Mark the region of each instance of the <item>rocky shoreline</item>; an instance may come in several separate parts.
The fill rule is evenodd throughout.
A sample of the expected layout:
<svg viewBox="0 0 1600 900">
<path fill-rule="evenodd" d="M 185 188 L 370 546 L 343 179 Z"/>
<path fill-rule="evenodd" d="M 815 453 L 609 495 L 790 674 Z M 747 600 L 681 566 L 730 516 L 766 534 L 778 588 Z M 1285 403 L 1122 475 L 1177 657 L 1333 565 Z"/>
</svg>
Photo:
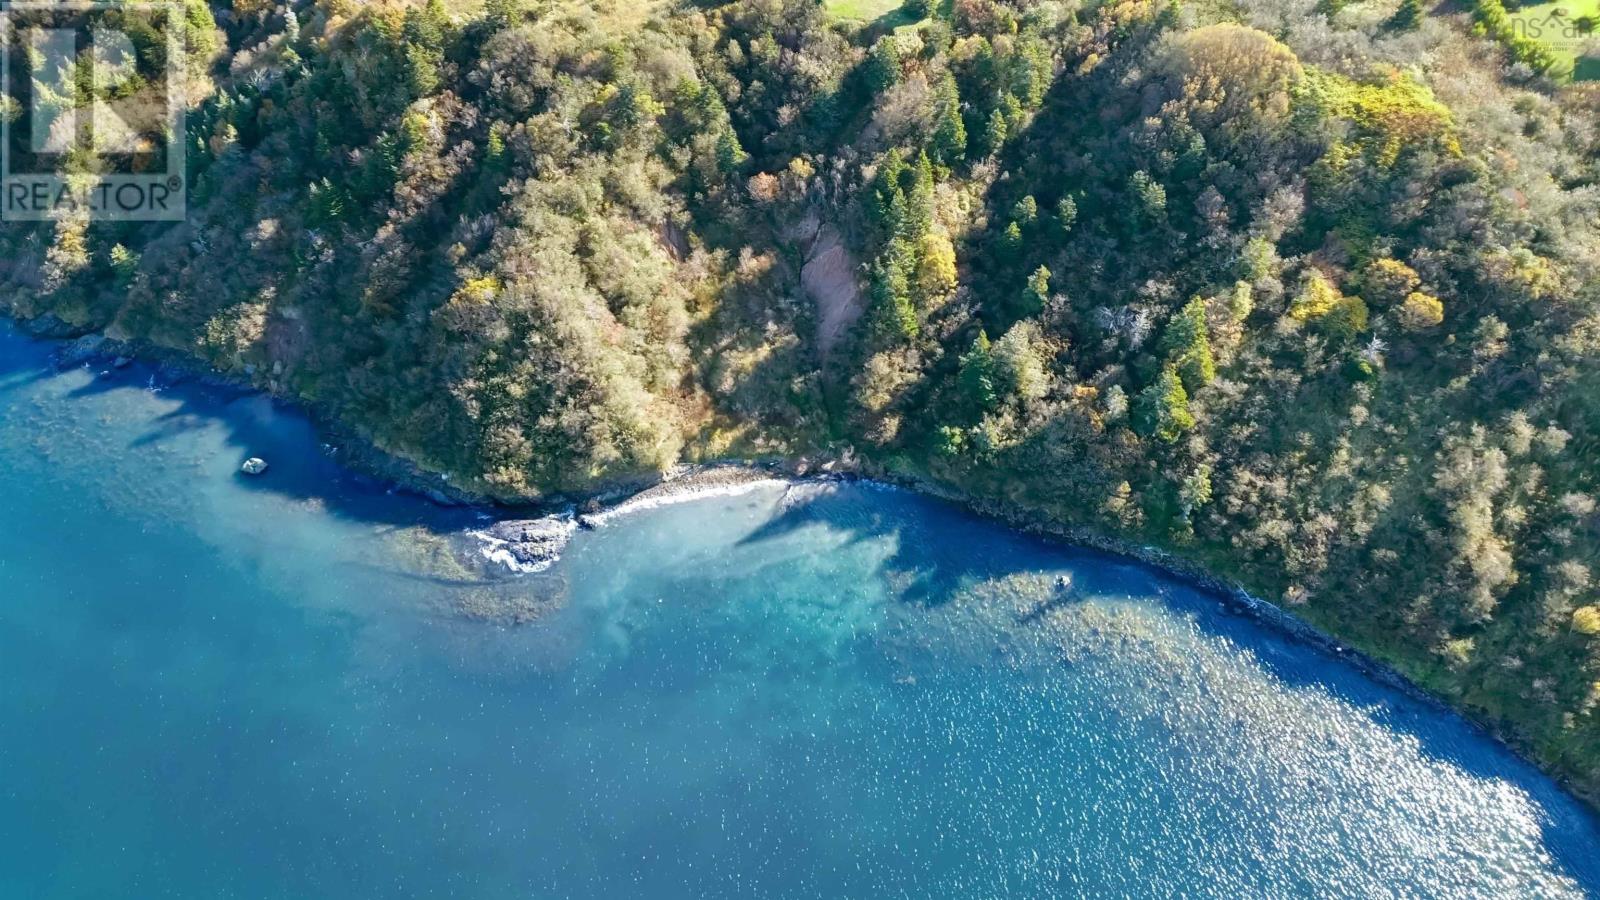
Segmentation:
<svg viewBox="0 0 1600 900">
<path fill-rule="evenodd" d="M 790 472 L 734 463 L 719 463 L 700 466 L 684 466 L 665 473 L 659 482 L 631 494 L 608 506 L 591 497 L 581 512 L 571 507 L 532 519 L 502 519 L 486 528 L 468 533 L 481 542 L 483 557 L 516 573 L 529 574 L 544 571 L 558 561 L 562 551 L 578 531 L 601 528 L 617 517 L 641 510 L 714 496 L 729 496 L 764 486 L 793 484 L 797 476 Z"/>
<path fill-rule="evenodd" d="M 578 516 L 580 526 L 597 527 L 613 517 L 660 501 L 679 502 L 727 493 L 729 484 L 783 483 L 792 487 L 806 484 L 859 483 L 909 491 L 951 504 L 975 516 L 1063 546 L 1145 566 L 1215 598 L 1224 609 L 1298 645 L 1311 648 L 1350 665 L 1368 679 L 1434 709 L 1453 714 L 1550 777 L 1599 816 L 1600 794 L 1569 778 L 1540 766 L 1516 737 L 1429 692 L 1388 663 L 1342 641 L 1281 606 L 1255 596 L 1238 583 L 1215 574 L 1192 561 L 1152 546 L 1137 544 L 1079 527 L 1052 522 L 1012 505 L 970 495 L 949 485 L 873 466 L 829 462 L 820 467 L 807 460 L 779 461 L 758 465 L 746 463 L 716 463 L 682 469 L 655 485 L 601 510 Z"/>
<path fill-rule="evenodd" d="M 385 450 L 335 416 L 332 411 L 299 398 L 288 397 L 257 380 L 257 372 L 232 373 L 216 369 L 181 351 L 145 342 L 115 340 L 95 331 L 86 331 L 49 315 L 34 319 L 7 318 L 21 334 L 59 343 L 51 361 L 60 370 L 104 363 L 118 369 L 134 358 L 154 368 L 159 387 L 193 383 L 216 389 L 244 393 L 264 393 L 305 413 L 315 426 L 322 441 L 337 450 L 340 461 L 347 468 L 443 506 L 483 506 L 483 498 L 451 484 L 446 476 L 425 470 L 421 466 Z"/>
<path fill-rule="evenodd" d="M 1423 690 L 1389 665 L 1342 642 L 1289 611 L 1249 593 L 1242 586 L 1222 578 L 1185 559 L 1153 547 L 1134 544 L 1087 530 L 1044 521 L 1010 506 L 972 497 L 949 486 L 870 467 L 846 466 L 834 460 L 815 467 L 809 460 L 756 463 L 722 462 L 679 467 L 663 475 L 661 481 L 606 504 L 592 497 L 581 512 L 571 508 L 529 519 L 502 519 L 478 533 L 497 554 L 489 558 L 508 563 L 515 571 L 541 571 L 553 564 L 569 541 L 580 531 L 603 527 L 619 516 L 663 505 L 733 494 L 767 485 L 788 486 L 836 483 L 875 484 L 928 496 L 956 506 L 979 517 L 1046 540 L 1147 566 L 1216 598 L 1227 609 L 1292 640 L 1345 660 L 1373 680 L 1437 707 L 1448 708 L 1442 701 Z"/>
<path fill-rule="evenodd" d="M 766 484 L 869 482 L 900 488 L 947 502 L 978 516 L 1034 536 L 1145 565 L 1215 597 L 1228 611 L 1245 617 L 1286 638 L 1347 662 L 1368 678 L 1426 704 L 1456 714 L 1540 769 L 1516 738 L 1427 691 L 1387 663 L 1346 644 L 1284 608 L 1250 594 L 1242 586 L 1178 555 L 1078 527 L 1048 521 L 1014 505 L 971 495 L 952 486 L 876 466 L 864 466 L 850 458 L 834 460 L 786 459 L 727 461 L 677 467 L 659 476 L 622 481 L 581 497 L 551 497 L 523 504 L 498 503 L 455 486 L 444 475 L 429 472 L 380 448 L 333 417 L 329 411 L 292 399 L 285 400 L 306 411 L 325 439 L 338 448 L 342 465 L 443 506 L 477 508 L 495 522 L 468 534 L 480 542 L 482 557 L 518 573 L 537 573 L 551 567 L 578 531 L 601 527 L 620 515 L 661 505 L 739 492 Z M 12 319 L 26 335 L 64 342 L 53 358 L 60 369 L 102 362 L 116 366 L 136 357 L 154 365 L 166 384 L 190 381 L 241 392 L 264 390 L 248 377 L 220 372 L 172 349 L 117 341 L 54 321 Z M 1600 794 L 1558 773 L 1543 770 L 1593 811 L 1600 814 Z"/>
</svg>

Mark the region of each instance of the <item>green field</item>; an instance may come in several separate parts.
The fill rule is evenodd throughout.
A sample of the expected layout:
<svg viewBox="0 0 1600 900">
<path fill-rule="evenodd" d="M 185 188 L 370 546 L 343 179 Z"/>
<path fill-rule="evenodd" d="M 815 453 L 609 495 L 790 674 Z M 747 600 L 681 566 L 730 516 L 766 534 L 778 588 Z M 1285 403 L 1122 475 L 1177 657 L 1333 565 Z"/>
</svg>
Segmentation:
<svg viewBox="0 0 1600 900">
<path fill-rule="evenodd" d="M 898 11 L 902 4 L 902 0 L 826 0 L 825 8 L 830 15 L 842 21 L 868 23 L 880 20 Z"/>
<path fill-rule="evenodd" d="M 1577 22 L 1584 17 L 1600 18 L 1600 0 L 1553 0 L 1510 10 L 1511 16 L 1525 34 L 1540 41 L 1558 58 L 1558 72 L 1569 72 L 1578 80 L 1600 80 L 1600 56 L 1583 54 L 1586 49 L 1593 55 L 1600 46 L 1600 34 L 1583 34 Z"/>
</svg>

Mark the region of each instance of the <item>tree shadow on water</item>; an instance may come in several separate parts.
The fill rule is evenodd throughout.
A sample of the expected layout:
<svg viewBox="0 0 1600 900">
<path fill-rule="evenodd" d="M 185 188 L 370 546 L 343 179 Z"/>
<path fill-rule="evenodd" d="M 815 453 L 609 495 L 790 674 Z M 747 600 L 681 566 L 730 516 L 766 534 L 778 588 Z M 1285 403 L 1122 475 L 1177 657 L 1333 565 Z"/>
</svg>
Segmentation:
<svg viewBox="0 0 1600 900">
<path fill-rule="evenodd" d="M 1084 603 L 1156 605 L 1178 619 L 1180 632 L 1191 622 L 1197 637 L 1245 667 L 1262 670 L 1281 690 L 1331 695 L 1357 718 L 1415 741 L 1417 753 L 1475 779 L 1506 783 L 1525 794 L 1540 812 L 1540 842 L 1586 890 L 1600 884 L 1600 857 L 1590 858 L 1600 826 L 1593 815 L 1546 777 L 1454 711 L 1383 681 L 1356 664 L 1349 653 L 1312 644 L 1258 621 L 1212 591 L 1126 557 L 1051 542 L 1016 532 L 937 500 L 901 492 L 847 484 L 796 499 L 740 542 L 746 544 L 783 540 L 806 528 L 823 527 L 845 535 L 849 543 L 885 541 L 889 549 L 878 571 L 864 576 L 888 580 L 900 601 L 933 609 L 962 599 L 975 584 L 1021 574 L 1038 574 L 1038 595 L 1021 596 L 1013 618 L 1018 629 L 1045 628 L 1058 613 Z"/>
<path fill-rule="evenodd" d="M 839 486 L 798 485 L 786 499 L 783 510 L 738 542 L 741 546 L 784 539 L 804 529 L 822 527 L 845 538 L 847 544 L 877 543 L 889 549 L 877 571 L 900 601 L 934 609 L 953 601 L 972 585 L 1030 567 L 1047 564 L 1046 545 L 1025 535 L 989 526 L 962 510 L 907 492 L 846 483 Z"/>
<path fill-rule="evenodd" d="M 24 388 L 52 377 L 56 372 L 48 363 L 53 347 L 48 343 L 28 338 L 18 333 L 6 322 L 0 319 L 0 393 Z"/>
<path fill-rule="evenodd" d="M 445 507 L 343 465 L 339 451 L 326 444 L 317 426 L 305 411 L 244 387 L 212 383 L 139 361 L 118 369 L 108 359 L 94 358 L 83 366 L 91 378 L 59 394 L 68 402 L 104 402 L 117 392 L 153 392 L 171 407 L 149 413 L 130 403 L 127 420 L 136 426 L 139 434 L 127 441 L 126 452 L 135 455 L 182 447 L 185 438 L 219 428 L 226 458 L 213 461 L 202 456 L 200 470 L 207 479 L 226 470 L 239 490 L 276 495 L 292 501 L 314 501 L 329 514 L 348 520 L 389 526 L 426 526 L 440 531 L 459 530 L 476 520 L 479 510 Z M 55 356 L 63 344 L 0 330 L 0 391 L 19 390 L 69 373 L 76 366 L 58 367 Z M 242 475 L 237 468 L 250 456 L 268 460 L 269 470 L 259 478 Z M 213 449 L 210 444 L 195 443 L 196 454 Z M 164 460 L 150 459 L 148 465 L 164 465 Z"/>
</svg>

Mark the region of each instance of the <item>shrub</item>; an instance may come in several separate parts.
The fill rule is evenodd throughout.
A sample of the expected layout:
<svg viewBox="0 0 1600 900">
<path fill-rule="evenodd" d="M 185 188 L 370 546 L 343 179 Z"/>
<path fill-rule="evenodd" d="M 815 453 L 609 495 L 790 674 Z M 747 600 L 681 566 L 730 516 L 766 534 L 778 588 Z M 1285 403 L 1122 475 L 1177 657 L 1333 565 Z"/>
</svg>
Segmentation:
<svg viewBox="0 0 1600 900">
<path fill-rule="evenodd" d="M 1443 304 L 1438 298 L 1416 291 L 1408 294 L 1399 312 L 1399 321 L 1403 328 L 1413 332 L 1424 331 L 1435 327 L 1442 323 L 1444 314 Z"/>
<path fill-rule="evenodd" d="M 1572 629 L 1581 634 L 1590 636 L 1600 634 L 1600 605 L 1590 605 L 1577 608 L 1572 615 Z"/>
<path fill-rule="evenodd" d="M 1302 322 L 1316 320 L 1332 312 L 1343 298 L 1339 291 L 1320 271 L 1311 270 L 1306 279 L 1301 291 L 1291 304 L 1289 313 L 1292 318 Z"/>
<path fill-rule="evenodd" d="M 1369 264 L 1362 272 L 1361 288 L 1365 297 L 1386 306 L 1401 303 L 1410 293 L 1419 289 L 1422 280 L 1409 265 L 1391 258 L 1380 258 Z"/>
</svg>

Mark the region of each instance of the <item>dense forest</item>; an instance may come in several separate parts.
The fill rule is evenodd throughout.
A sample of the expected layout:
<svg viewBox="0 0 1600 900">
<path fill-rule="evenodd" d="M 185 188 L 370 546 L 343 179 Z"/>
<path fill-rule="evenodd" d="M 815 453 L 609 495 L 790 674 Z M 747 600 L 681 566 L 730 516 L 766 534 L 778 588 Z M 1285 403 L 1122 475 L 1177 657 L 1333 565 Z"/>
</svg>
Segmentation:
<svg viewBox="0 0 1600 900">
<path fill-rule="evenodd" d="M 192 106 L 188 116 L 189 218 L 181 223 L 113 223 L 76 218 L 0 228 L 0 310 L 175 349 L 332 412 L 387 450 L 499 500 L 579 492 L 685 461 L 757 457 L 846 457 L 1191 558 L 1372 652 L 1503 733 L 1594 797 L 1600 780 L 1600 85 L 1573 80 L 1548 49 L 1519 33 L 1501 0 L 1440 7 L 1407 0 L 913 0 L 901 4 L 799 0 L 232 1 L 187 4 Z"/>
</svg>

